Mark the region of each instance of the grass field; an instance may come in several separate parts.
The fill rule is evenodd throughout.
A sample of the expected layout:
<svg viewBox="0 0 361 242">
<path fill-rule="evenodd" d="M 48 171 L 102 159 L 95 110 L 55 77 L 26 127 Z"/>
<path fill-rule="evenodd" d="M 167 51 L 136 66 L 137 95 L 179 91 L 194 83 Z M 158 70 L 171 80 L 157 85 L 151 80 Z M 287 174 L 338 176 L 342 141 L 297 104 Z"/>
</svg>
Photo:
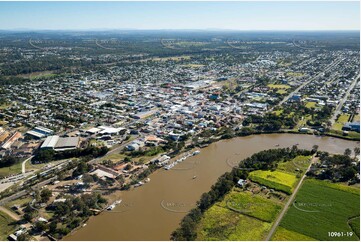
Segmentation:
<svg viewBox="0 0 361 242">
<path fill-rule="evenodd" d="M 6 167 L 0 168 L 0 177 L 4 177 L 12 174 L 16 174 L 21 173 L 21 162 L 19 162 L 9 167 Z"/>
<path fill-rule="evenodd" d="M 271 240 L 276 241 L 313 241 L 316 240 L 312 238 L 296 232 L 288 230 L 282 227 L 278 227 L 276 230 L 276 231 Z"/>
<path fill-rule="evenodd" d="M 358 133 L 354 131 L 349 131 L 347 135 L 348 136 L 344 136 L 343 133 L 343 131 L 341 130 L 330 130 L 330 132 L 328 133 L 342 137 L 347 137 L 352 138 L 360 139 L 360 133 Z"/>
<path fill-rule="evenodd" d="M 291 87 L 289 85 L 279 84 L 270 84 L 266 85 L 270 88 L 275 89 L 287 89 Z"/>
<path fill-rule="evenodd" d="M 317 103 L 315 102 L 307 102 L 305 106 L 307 108 L 315 108 Z"/>
<path fill-rule="evenodd" d="M 299 191 L 293 204 L 289 209 L 280 224 L 280 226 L 290 231 L 296 232 L 318 240 L 358 240 L 358 238 L 354 232 L 352 236 L 332 237 L 329 236 L 329 232 L 353 232 L 348 223 L 348 219 L 360 215 L 360 199 L 359 195 L 339 189 L 340 187 L 335 188 L 330 186 L 328 182 L 318 181 L 311 179 L 307 179 Z M 353 225 L 359 230 L 359 225 L 355 222 Z"/>
<path fill-rule="evenodd" d="M 0 241 L 4 241 L 7 240 L 8 235 L 12 233 L 15 229 L 15 225 L 10 225 L 10 224 L 15 221 L 12 219 L 6 214 L 2 212 L 0 212 Z"/>
<path fill-rule="evenodd" d="M 360 218 L 359 216 L 354 218 L 353 218 L 348 221 L 348 223 L 352 229 L 360 239 Z"/>
<path fill-rule="evenodd" d="M 347 122 L 350 116 L 350 114 L 341 114 L 335 123 L 333 124 L 332 129 L 335 130 L 342 130 L 342 128 L 344 124 L 345 123 Z"/>
<path fill-rule="evenodd" d="M 253 181 L 266 186 L 270 188 L 273 188 L 280 191 L 286 192 L 287 194 L 291 194 L 293 190 L 294 186 L 296 186 L 298 180 L 295 175 L 279 171 L 271 171 L 255 170 L 257 171 L 253 171 L 249 174 L 249 178 Z"/>
<path fill-rule="evenodd" d="M 9 202 L 4 205 L 4 207 L 8 208 L 10 210 L 13 205 L 20 205 L 22 208 L 22 206 L 26 206 L 30 201 L 31 203 L 32 199 L 31 197 L 22 197 L 24 198 L 20 198 Z"/>
<path fill-rule="evenodd" d="M 228 209 L 215 204 L 209 209 L 205 213 L 198 226 L 197 231 L 197 240 L 263 240 L 267 234 L 271 227 L 271 223 L 264 222 L 232 211 Z"/>
<path fill-rule="evenodd" d="M 309 165 L 311 161 L 311 157 L 309 156 L 298 156 L 293 159 L 293 160 L 285 162 L 282 162 L 278 163 L 277 171 L 278 170 L 279 170 L 283 172 L 292 173 L 290 174 L 295 174 L 299 173 L 296 171 L 297 168 L 303 171 L 303 172 L 306 171 L 306 170 Z"/>
<path fill-rule="evenodd" d="M 266 222 L 272 222 L 276 217 L 282 207 L 281 204 L 277 204 L 277 203 L 262 197 L 258 195 L 254 195 L 250 192 L 242 192 L 232 191 L 227 195 L 219 205 L 225 208 L 228 208 L 234 211 L 257 218 Z"/>
<path fill-rule="evenodd" d="M 288 92 L 283 89 L 281 89 L 276 92 L 276 93 L 281 94 L 285 94 Z"/>
</svg>

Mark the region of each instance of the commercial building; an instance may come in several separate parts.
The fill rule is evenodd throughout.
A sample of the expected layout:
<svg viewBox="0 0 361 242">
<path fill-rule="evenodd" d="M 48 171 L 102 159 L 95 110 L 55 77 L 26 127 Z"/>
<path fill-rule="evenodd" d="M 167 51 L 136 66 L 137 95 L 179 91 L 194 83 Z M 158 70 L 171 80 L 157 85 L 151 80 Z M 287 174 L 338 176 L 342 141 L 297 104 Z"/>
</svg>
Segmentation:
<svg viewBox="0 0 361 242">
<path fill-rule="evenodd" d="M 53 136 L 48 136 L 41 146 L 40 148 L 43 149 L 52 149 L 56 151 L 60 151 L 67 150 L 75 149 L 79 147 L 79 143 L 80 141 L 79 137 L 69 137 L 63 138 L 55 135 Z"/>
<path fill-rule="evenodd" d="M 47 136 L 51 135 L 55 132 L 53 130 L 43 127 L 39 127 L 41 126 L 37 127 L 36 127 L 32 130 L 27 132 L 26 135 L 29 135 L 34 137 L 40 139 Z"/>
</svg>

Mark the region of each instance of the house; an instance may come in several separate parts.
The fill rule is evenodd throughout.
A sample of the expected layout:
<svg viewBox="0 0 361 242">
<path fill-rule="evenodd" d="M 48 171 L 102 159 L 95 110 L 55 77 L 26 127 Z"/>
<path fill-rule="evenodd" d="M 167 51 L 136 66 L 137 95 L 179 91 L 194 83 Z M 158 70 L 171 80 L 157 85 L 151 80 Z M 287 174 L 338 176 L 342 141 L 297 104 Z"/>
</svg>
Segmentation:
<svg viewBox="0 0 361 242">
<path fill-rule="evenodd" d="M 243 187 L 247 184 L 247 181 L 243 179 L 239 179 L 237 183 L 238 186 Z"/>
</svg>

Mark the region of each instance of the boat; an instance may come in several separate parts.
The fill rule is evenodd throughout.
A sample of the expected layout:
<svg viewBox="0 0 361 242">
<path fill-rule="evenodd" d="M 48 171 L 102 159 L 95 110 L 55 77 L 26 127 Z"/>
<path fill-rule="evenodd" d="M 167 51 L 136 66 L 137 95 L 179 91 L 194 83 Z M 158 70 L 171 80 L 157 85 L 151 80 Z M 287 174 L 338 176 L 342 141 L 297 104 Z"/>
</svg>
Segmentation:
<svg viewBox="0 0 361 242">
<path fill-rule="evenodd" d="M 113 204 L 109 206 L 105 209 L 109 211 L 114 209 L 115 207 L 115 205 Z"/>
<path fill-rule="evenodd" d="M 87 224 L 86 223 L 81 226 L 84 227 L 87 225 Z"/>
<path fill-rule="evenodd" d="M 193 179 L 196 179 L 197 177 L 198 176 L 193 176 Z"/>
<path fill-rule="evenodd" d="M 197 150 L 193 152 L 193 155 L 196 155 L 200 153 L 200 152 L 201 151 Z"/>
<path fill-rule="evenodd" d="M 118 200 L 116 201 L 112 204 L 116 205 L 120 204 L 122 201 L 123 200 Z"/>
<path fill-rule="evenodd" d="M 278 144 L 274 145 L 277 147 L 280 145 Z"/>
<path fill-rule="evenodd" d="M 145 181 L 146 182 L 150 182 L 150 178 L 146 178 Z"/>
</svg>

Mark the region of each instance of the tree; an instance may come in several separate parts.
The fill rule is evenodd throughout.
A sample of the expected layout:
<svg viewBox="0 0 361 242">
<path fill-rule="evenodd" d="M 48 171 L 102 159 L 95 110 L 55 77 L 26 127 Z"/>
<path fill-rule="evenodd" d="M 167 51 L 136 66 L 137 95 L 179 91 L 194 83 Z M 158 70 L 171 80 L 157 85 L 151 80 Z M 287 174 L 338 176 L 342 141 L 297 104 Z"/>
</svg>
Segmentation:
<svg viewBox="0 0 361 242">
<path fill-rule="evenodd" d="M 350 156 L 352 152 L 351 149 L 347 148 L 346 150 L 345 148 L 344 155 L 349 156 Z"/>
<path fill-rule="evenodd" d="M 48 202 L 50 198 L 52 195 L 52 191 L 46 188 L 42 190 L 40 194 L 41 199 L 39 200 L 43 203 L 44 203 Z"/>
<path fill-rule="evenodd" d="M 359 155 L 360 155 L 360 147 L 355 147 L 354 149 L 354 153 L 355 157 Z"/>
<path fill-rule="evenodd" d="M 313 153 L 316 153 L 319 147 L 318 145 L 313 145 L 312 149 Z"/>
</svg>

